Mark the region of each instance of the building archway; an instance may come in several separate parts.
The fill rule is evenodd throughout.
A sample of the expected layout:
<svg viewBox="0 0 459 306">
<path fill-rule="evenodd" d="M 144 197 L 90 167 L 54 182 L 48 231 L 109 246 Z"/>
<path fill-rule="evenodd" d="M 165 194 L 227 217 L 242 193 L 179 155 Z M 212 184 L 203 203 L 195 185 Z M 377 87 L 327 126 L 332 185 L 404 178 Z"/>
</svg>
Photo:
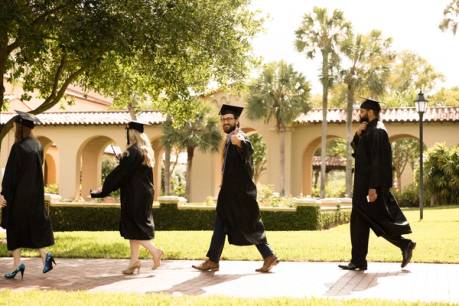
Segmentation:
<svg viewBox="0 0 459 306">
<path fill-rule="evenodd" d="M 313 188 L 315 183 L 320 188 L 319 182 L 320 174 L 320 159 L 314 158 L 316 151 L 320 149 L 321 137 L 317 137 L 317 138 L 310 142 L 306 147 L 303 154 L 303 195 L 313 196 Z M 339 170 L 345 170 L 345 158 L 331 158 L 327 157 L 327 174 L 332 171 Z M 328 143 L 333 140 L 341 139 L 345 141 L 342 137 L 334 135 L 327 135 L 327 149 L 329 147 Z"/>
<path fill-rule="evenodd" d="M 37 140 L 39 141 L 42 146 L 43 152 L 43 159 L 44 157 L 43 163 L 44 185 L 46 186 L 53 185 L 57 184 L 58 180 L 58 174 L 57 167 L 59 160 L 59 151 L 56 145 L 50 138 L 43 136 L 37 136 Z"/>
<path fill-rule="evenodd" d="M 78 153 L 77 158 L 80 162 L 79 168 L 80 170 L 80 186 L 79 193 L 82 198 L 90 198 L 90 191 L 101 187 L 102 181 L 102 163 L 103 159 L 109 159 L 116 160 L 115 154 L 112 151 L 110 145 L 113 145 L 113 149 L 117 147 L 114 140 L 106 136 L 95 136 L 88 139 L 81 144 Z"/>
</svg>

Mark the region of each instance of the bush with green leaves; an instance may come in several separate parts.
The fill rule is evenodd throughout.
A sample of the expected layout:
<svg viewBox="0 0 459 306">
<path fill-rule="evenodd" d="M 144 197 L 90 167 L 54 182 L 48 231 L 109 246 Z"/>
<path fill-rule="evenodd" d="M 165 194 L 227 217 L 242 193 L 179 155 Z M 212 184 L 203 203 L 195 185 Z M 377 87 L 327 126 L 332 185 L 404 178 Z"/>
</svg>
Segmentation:
<svg viewBox="0 0 459 306">
<path fill-rule="evenodd" d="M 417 184 L 413 183 L 407 186 L 408 187 L 403 188 L 401 192 L 396 191 L 394 194 L 399 204 L 399 206 L 404 207 L 415 207 L 419 206 L 419 188 Z"/>
<path fill-rule="evenodd" d="M 459 202 L 459 145 L 448 147 L 445 143 L 440 143 L 429 149 L 426 154 L 424 180 L 427 193 L 430 195 L 432 204 L 453 204 Z"/>
<path fill-rule="evenodd" d="M 45 186 L 45 193 L 54 194 L 59 194 L 59 189 L 57 184 L 47 184 L 49 185 Z"/>
</svg>

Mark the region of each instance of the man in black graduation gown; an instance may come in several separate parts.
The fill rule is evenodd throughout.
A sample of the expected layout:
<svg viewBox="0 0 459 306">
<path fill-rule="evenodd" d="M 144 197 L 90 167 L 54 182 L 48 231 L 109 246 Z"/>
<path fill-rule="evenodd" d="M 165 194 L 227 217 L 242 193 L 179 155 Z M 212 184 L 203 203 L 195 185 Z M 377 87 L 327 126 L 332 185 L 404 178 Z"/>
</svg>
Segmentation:
<svg viewBox="0 0 459 306">
<path fill-rule="evenodd" d="M 392 152 L 387 132 L 383 124 L 379 119 L 379 114 L 381 110 L 379 102 L 367 98 L 361 105 L 360 112 L 360 125 L 351 144 L 354 150 L 355 164 L 354 184 L 352 202 L 352 208 L 350 226 L 352 249 L 352 258 L 349 264 L 338 266 L 346 270 L 367 270 L 366 258 L 368 251 L 369 229 L 373 230 L 377 236 L 381 236 L 402 250 L 402 269 L 410 262 L 416 243 L 400 235 L 411 233 L 410 225 L 400 209 L 394 197 L 390 192 L 393 183 L 392 178 Z"/>
<path fill-rule="evenodd" d="M 220 111 L 222 127 L 227 135 L 224 150 L 224 156 L 222 170 L 222 182 L 217 204 L 217 211 L 212 238 L 207 255 L 208 259 L 198 265 L 193 265 L 193 268 L 203 271 L 218 271 L 221 254 L 223 250 L 226 234 L 230 244 L 242 246 L 249 245 L 255 245 L 262 256 L 264 260 L 263 266 L 255 271 L 264 273 L 268 272 L 279 262 L 267 242 L 258 204 L 256 199 L 257 195 L 256 187 L 252 179 L 253 175 L 252 146 L 246 135 L 239 128 L 239 116 L 244 108 L 224 104 Z"/>
</svg>

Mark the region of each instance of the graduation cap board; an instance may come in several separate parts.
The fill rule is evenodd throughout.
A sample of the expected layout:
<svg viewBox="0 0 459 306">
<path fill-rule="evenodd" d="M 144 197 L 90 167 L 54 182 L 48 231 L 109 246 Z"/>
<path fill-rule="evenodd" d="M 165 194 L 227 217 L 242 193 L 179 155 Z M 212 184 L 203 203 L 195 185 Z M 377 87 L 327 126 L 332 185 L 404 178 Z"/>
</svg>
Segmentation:
<svg viewBox="0 0 459 306">
<path fill-rule="evenodd" d="M 16 110 L 17 115 L 18 114 L 15 118 L 15 122 L 25 126 L 32 129 L 36 126 L 34 125 L 42 122 L 34 115 L 29 113 L 28 113 Z"/>
<path fill-rule="evenodd" d="M 138 121 L 129 121 L 126 128 L 126 134 L 127 142 L 128 146 L 130 144 L 129 135 L 129 129 L 132 129 L 142 133 L 144 132 L 144 125 L 149 125 L 145 123 Z"/>
<path fill-rule="evenodd" d="M 145 132 L 144 131 L 144 125 L 148 125 L 147 124 L 139 121 L 129 121 L 127 125 L 127 129 L 133 129 L 139 131 L 141 133 Z"/>
<path fill-rule="evenodd" d="M 371 109 L 377 112 L 380 112 L 381 110 L 381 102 L 375 100 L 371 98 L 365 98 L 365 99 L 361 104 L 360 108 L 363 109 Z"/>
<path fill-rule="evenodd" d="M 219 115 L 233 114 L 235 118 L 239 118 L 243 110 L 243 107 L 236 106 L 225 104 L 223 104 L 220 110 Z"/>
</svg>

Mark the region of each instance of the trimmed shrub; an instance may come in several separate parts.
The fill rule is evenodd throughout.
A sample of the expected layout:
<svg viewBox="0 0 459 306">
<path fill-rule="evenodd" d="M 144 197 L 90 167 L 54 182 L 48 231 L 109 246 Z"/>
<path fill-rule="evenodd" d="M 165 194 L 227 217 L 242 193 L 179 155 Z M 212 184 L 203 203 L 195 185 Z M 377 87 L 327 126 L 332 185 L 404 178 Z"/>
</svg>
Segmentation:
<svg viewBox="0 0 459 306">
<path fill-rule="evenodd" d="M 116 205 L 87 205 L 51 204 L 49 210 L 50 217 L 55 231 L 110 231 L 119 229 L 120 207 Z M 345 223 L 349 221 L 350 210 L 322 210 L 317 206 L 300 206 L 295 209 L 290 209 L 276 210 L 270 209 L 261 211 L 262 219 L 267 230 L 317 230 L 329 228 L 336 225 Z M 215 208 L 178 208 L 176 204 L 168 204 L 153 208 L 153 214 L 155 222 L 155 229 L 160 230 L 213 230 L 215 215 Z"/>
</svg>

